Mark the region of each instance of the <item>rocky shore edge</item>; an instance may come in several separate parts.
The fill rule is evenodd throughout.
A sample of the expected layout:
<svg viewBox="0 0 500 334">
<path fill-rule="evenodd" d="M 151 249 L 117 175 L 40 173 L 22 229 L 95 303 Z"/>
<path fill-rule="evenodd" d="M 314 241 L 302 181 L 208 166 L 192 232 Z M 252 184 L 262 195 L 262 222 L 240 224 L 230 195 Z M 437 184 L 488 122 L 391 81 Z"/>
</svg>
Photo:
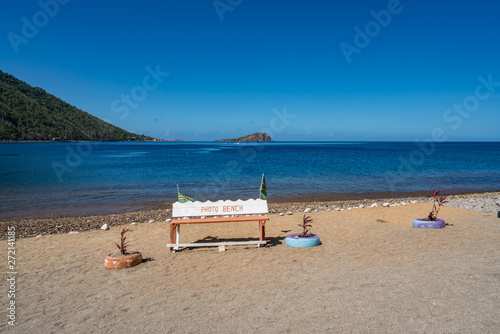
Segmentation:
<svg viewBox="0 0 500 334">
<path fill-rule="evenodd" d="M 28 219 L 5 221 L 0 222 L 0 229 L 5 232 L 9 226 L 16 226 L 16 238 L 35 237 L 50 234 L 74 233 L 100 229 L 107 223 L 105 227 L 125 225 L 134 225 L 144 223 L 152 223 L 158 221 L 169 221 L 171 217 L 171 203 L 164 208 L 123 213 L 94 216 L 48 218 L 40 219 Z M 322 202 L 318 201 L 283 203 L 268 203 L 269 212 L 282 215 L 324 210 L 331 211 L 336 211 L 362 209 L 378 206 L 403 206 L 415 203 L 432 203 L 432 197 L 404 197 L 400 198 L 335 201 Z M 500 209 L 500 192 L 488 192 L 471 194 L 453 195 L 448 196 L 449 201 L 445 206 L 488 213 L 497 213 Z M 7 238 L 7 233 L 0 234 L 0 240 Z"/>
</svg>

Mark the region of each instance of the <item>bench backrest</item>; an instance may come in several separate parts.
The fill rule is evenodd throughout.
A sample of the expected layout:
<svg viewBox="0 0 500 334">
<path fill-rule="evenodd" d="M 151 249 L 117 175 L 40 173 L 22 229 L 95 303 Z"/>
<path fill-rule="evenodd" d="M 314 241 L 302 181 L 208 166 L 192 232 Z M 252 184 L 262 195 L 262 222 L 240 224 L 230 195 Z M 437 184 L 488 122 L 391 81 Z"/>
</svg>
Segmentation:
<svg viewBox="0 0 500 334">
<path fill-rule="evenodd" d="M 268 213 L 268 209 L 267 200 L 259 199 L 250 199 L 245 201 L 241 200 L 234 201 L 228 200 L 221 200 L 214 202 L 209 201 L 203 202 L 196 201 L 192 202 L 189 201 L 185 203 L 175 202 L 173 203 L 172 218 L 183 217 L 216 216 L 235 215 L 262 214 Z"/>
</svg>

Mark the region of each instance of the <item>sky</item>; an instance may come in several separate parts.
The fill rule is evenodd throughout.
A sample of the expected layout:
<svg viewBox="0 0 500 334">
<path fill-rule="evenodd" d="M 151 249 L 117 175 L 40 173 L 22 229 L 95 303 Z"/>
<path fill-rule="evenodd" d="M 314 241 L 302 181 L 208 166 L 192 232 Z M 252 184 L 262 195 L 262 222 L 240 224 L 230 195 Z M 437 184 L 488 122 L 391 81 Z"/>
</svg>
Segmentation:
<svg viewBox="0 0 500 334">
<path fill-rule="evenodd" d="M 128 131 L 170 140 L 202 141 L 237 137 L 260 131 L 279 141 L 444 141 L 500 141 L 500 2 L 492 0 L 465 1 L 383 0 L 309 1 L 217 0 L 146 1 L 20 0 L 2 2 L 0 14 L 0 69 L 32 85 L 36 86 L 93 115 Z"/>
</svg>

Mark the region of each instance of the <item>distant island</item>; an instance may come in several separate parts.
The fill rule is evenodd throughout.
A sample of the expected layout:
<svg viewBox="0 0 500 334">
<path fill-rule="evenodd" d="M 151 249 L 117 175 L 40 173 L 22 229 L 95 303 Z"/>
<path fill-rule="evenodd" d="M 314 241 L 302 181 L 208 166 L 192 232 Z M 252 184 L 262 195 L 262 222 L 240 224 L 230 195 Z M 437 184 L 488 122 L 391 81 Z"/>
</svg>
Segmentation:
<svg viewBox="0 0 500 334">
<path fill-rule="evenodd" d="M 71 105 L 38 87 L 34 87 L 0 70 L 0 140 L 7 141 L 16 141 L 20 140 L 29 141 L 162 141 L 148 136 L 131 133 L 108 123 Z"/>
<path fill-rule="evenodd" d="M 216 142 L 273 142 L 272 138 L 265 133 L 259 132 L 257 132 L 246 136 L 232 139 L 228 139 L 216 140 Z"/>
</svg>

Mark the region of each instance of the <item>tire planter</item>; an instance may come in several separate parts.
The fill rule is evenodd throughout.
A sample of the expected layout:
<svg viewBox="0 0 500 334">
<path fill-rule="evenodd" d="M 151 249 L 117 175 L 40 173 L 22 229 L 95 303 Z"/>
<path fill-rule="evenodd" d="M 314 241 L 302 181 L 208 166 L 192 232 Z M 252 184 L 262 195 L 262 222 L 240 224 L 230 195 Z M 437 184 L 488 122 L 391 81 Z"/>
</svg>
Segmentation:
<svg viewBox="0 0 500 334">
<path fill-rule="evenodd" d="M 424 218 L 413 219 L 413 227 L 418 228 L 430 228 L 437 229 L 444 228 L 445 224 L 444 220 L 440 219 L 438 219 L 434 221 L 426 221 L 422 219 Z"/>
<path fill-rule="evenodd" d="M 300 238 L 298 237 L 299 233 L 295 233 L 295 234 L 286 235 L 285 242 L 288 247 L 312 247 L 317 246 L 320 244 L 320 240 L 318 235 L 314 235 L 310 237 Z"/>
<path fill-rule="evenodd" d="M 140 252 L 135 252 L 127 256 L 117 257 L 112 256 L 112 253 L 106 255 L 104 262 L 104 268 L 110 270 L 128 268 L 133 267 L 137 265 L 142 262 L 142 256 Z"/>
</svg>

